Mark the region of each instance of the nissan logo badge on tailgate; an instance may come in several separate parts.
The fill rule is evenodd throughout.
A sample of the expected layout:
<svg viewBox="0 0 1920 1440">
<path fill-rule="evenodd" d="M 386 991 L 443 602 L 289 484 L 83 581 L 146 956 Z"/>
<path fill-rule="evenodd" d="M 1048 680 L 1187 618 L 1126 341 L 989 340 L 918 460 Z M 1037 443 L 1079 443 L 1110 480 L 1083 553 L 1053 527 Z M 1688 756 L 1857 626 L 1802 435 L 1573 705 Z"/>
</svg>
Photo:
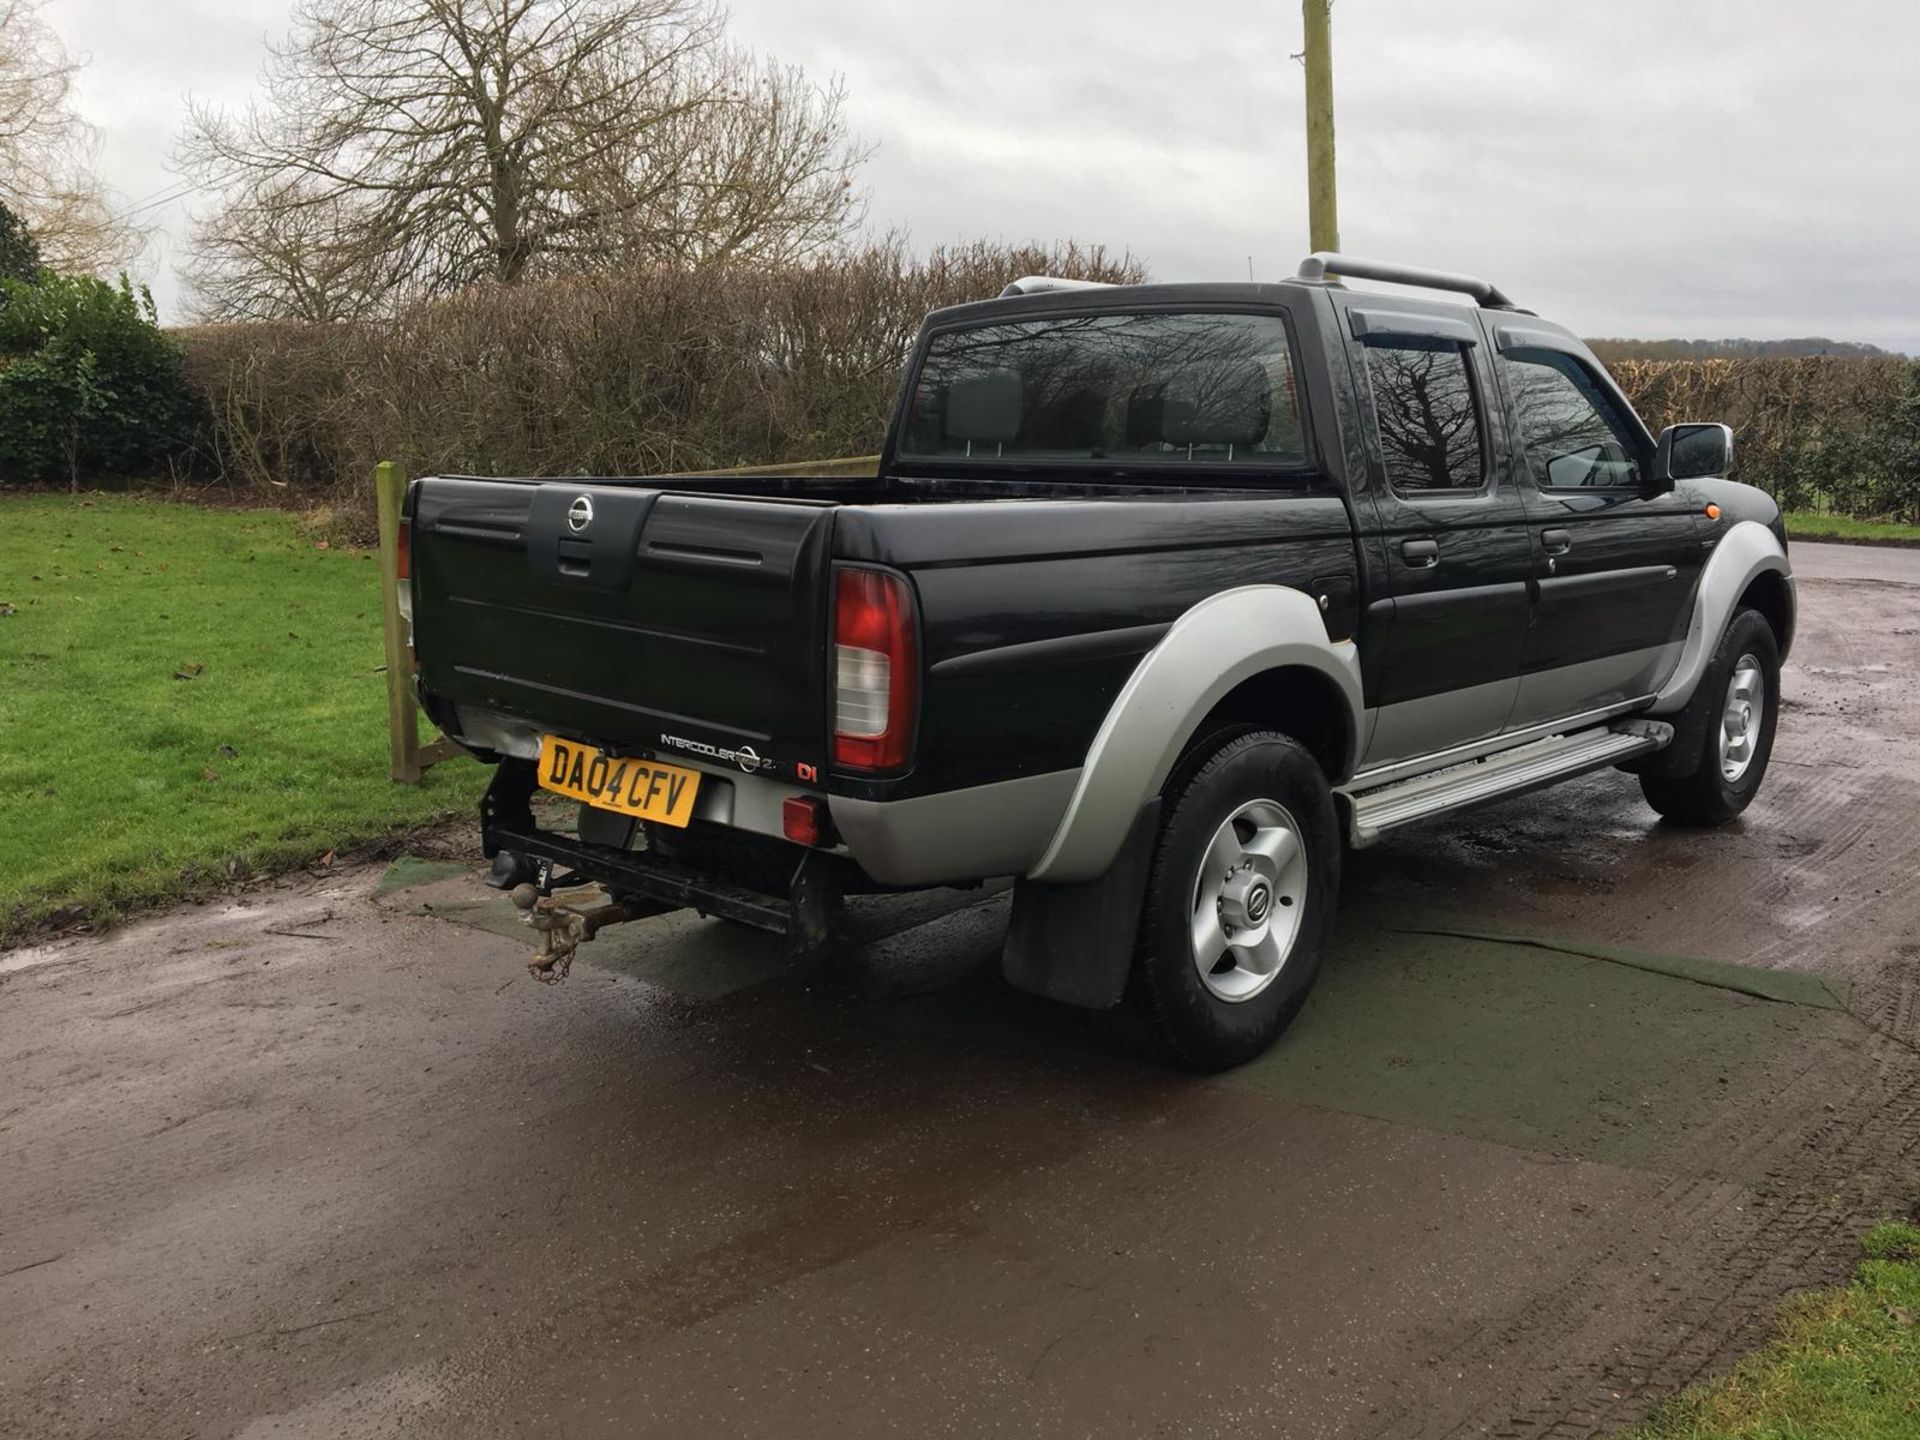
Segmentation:
<svg viewBox="0 0 1920 1440">
<path fill-rule="evenodd" d="M 567 513 L 567 518 L 570 529 L 577 533 L 586 530 L 591 524 L 593 517 L 593 506 L 590 496 L 582 494 L 571 503 Z"/>
</svg>

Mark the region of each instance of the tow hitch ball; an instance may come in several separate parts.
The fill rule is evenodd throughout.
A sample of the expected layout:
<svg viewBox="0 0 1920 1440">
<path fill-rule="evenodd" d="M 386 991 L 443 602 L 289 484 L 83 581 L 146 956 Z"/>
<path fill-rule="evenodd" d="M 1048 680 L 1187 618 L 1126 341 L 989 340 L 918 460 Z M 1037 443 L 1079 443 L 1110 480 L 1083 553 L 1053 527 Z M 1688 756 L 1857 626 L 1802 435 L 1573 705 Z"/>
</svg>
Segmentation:
<svg viewBox="0 0 1920 1440">
<path fill-rule="evenodd" d="M 618 900 L 583 908 L 565 903 L 556 897 L 543 894 L 534 883 L 522 883 L 513 888 L 510 899 L 522 913 L 522 919 L 539 934 L 539 942 L 527 968 L 537 983 L 554 984 L 567 977 L 578 944 L 592 939 L 605 926 L 657 913 L 657 907 L 645 907 Z"/>
</svg>

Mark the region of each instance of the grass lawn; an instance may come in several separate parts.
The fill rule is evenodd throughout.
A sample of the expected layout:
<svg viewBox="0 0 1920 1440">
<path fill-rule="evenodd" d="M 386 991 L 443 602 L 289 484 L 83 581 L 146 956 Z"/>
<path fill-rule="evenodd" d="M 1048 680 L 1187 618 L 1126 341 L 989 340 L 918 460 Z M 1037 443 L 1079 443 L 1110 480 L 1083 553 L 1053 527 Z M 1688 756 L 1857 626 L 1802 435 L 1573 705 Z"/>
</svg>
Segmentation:
<svg viewBox="0 0 1920 1440">
<path fill-rule="evenodd" d="M 1623 1440 L 1888 1440 L 1920 1437 L 1920 1229 L 1902 1223 L 1879 1226 L 1866 1237 L 1863 1260 L 1850 1286 L 1796 1296 L 1784 1307 L 1773 1342 L 1722 1378 L 1667 1404 Z"/>
<path fill-rule="evenodd" d="M 1878 543 L 1920 545 L 1920 526 L 1858 520 L 1847 517 L 1802 511 L 1788 511 L 1783 515 L 1790 539 L 1833 540 L 1861 543 Z"/>
<path fill-rule="evenodd" d="M 220 511 L 127 497 L 0 496 L 0 944 L 69 906 L 102 921 L 130 907 L 221 883 L 233 871 L 257 871 L 317 857 L 331 848 L 472 807 L 484 785 L 481 769 L 467 758 L 435 767 L 418 789 L 389 782 L 377 559 L 368 552 L 316 548 L 288 515 L 270 511 Z"/>
</svg>

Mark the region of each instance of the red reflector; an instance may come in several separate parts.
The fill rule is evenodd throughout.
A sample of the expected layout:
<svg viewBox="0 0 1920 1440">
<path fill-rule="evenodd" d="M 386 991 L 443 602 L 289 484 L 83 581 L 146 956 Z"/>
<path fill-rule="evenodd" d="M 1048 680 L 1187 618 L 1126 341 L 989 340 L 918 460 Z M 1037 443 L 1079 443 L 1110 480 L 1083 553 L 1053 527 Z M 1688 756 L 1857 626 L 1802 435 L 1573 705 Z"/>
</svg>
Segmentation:
<svg viewBox="0 0 1920 1440">
<path fill-rule="evenodd" d="M 411 546 L 410 541 L 411 525 L 403 520 L 397 530 L 396 551 L 397 579 L 404 581 L 410 579 Z"/>
<path fill-rule="evenodd" d="M 822 803 L 816 799 L 796 796 L 786 798 L 783 803 L 783 832 L 788 840 L 807 846 L 819 846 L 824 832 Z"/>
<path fill-rule="evenodd" d="M 843 768 L 877 772 L 902 769 L 909 762 L 914 733 L 919 675 L 916 626 L 912 595 L 904 578 L 881 570 L 845 567 L 836 574 L 833 657 L 835 694 L 834 762 Z"/>
</svg>

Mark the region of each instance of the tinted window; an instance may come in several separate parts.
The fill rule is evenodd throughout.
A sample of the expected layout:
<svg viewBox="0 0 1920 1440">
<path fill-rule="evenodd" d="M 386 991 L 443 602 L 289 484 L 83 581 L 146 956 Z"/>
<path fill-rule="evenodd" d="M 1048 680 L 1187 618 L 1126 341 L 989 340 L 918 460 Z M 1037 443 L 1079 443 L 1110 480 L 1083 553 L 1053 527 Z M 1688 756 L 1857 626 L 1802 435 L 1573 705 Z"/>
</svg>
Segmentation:
<svg viewBox="0 0 1920 1440">
<path fill-rule="evenodd" d="M 1395 490 L 1405 492 L 1478 489 L 1484 477 L 1481 431 L 1467 357 L 1458 342 L 1428 338 L 1399 337 L 1367 344 L 1366 362 L 1387 478 Z"/>
<path fill-rule="evenodd" d="M 1280 317 L 1227 313 L 1161 312 L 1064 317 L 983 326 L 934 335 L 918 376 L 899 450 L 904 455 L 980 461 L 1033 460 L 1226 463 L 1295 468 L 1306 464 L 1289 336 Z"/>
<path fill-rule="evenodd" d="M 1520 439 L 1537 485 L 1556 488 L 1632 486 L 1638 483 L 1637 452 L 1640 441 L 1611 398 L 1574 357 L 1553 351 L 1516 350 L 1503 357 L 1519 425 Z"/>
</svg>

